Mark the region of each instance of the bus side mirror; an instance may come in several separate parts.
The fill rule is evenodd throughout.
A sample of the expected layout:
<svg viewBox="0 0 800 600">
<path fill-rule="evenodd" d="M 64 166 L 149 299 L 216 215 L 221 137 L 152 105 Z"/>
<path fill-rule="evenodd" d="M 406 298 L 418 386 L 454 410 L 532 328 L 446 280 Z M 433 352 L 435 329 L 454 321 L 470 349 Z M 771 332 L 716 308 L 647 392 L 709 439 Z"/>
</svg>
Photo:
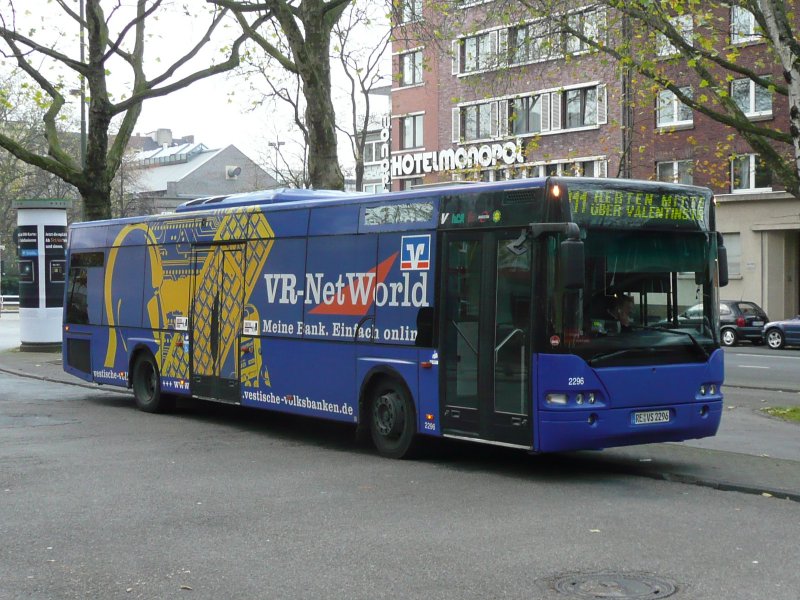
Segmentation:
<svg viewBox="0 0 800 600">
<path fill-rule="evenodd" d="M 572 290 L 578 290 L 584 288 L 585 274 L 585 268 L 584 245 L 581 240 L 571 239 L 567 239 L 561 242 L 560 247 L 561 280 L 565 289 Z"/>
<path fill-rule="evenodd" d="M 721 245 L 718 248 L 718 265 L 719 283 L 719 287 L 723 287 L 728 285 L 729 281 L 727 250 L 725 246 Z"/>
</svg>

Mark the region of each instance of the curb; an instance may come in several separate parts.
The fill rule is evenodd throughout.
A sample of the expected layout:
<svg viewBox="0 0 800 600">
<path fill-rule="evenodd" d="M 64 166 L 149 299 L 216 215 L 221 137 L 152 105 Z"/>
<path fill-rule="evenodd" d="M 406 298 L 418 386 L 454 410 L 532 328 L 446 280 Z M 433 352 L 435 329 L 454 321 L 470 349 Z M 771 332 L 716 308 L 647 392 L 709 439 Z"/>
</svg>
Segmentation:
<svg viewBox="0 0 800 600">
<path fill-rule="evenodd" d="M 0 373 L 5 373 L 16 376 L 29 379 L 34 379 L 47 382 L 73 386 L 91 390 L 117 393 L 120 394 L 131 394 L 130 390 L 104 386 L 98 384 L 79 382 L 81 381 L 70 381 L 42 375 L 37 375 L 13 369 L 0 365 Z"/>
<path fill-rule="evenodd" d="M 767 494 L 778 499 L 783 499 L 795 502 L 800 502 L 800 492 L 796 492 L 780 489 L 765 487 L 757 487 L 729 482 L 709 479 L 702 479 L 697 477 L 672 473 L 642 473 L 642 475 L 655 479 L 715 489 L 721 491 L 736 492 L 763 496 Z"/>
</svg>

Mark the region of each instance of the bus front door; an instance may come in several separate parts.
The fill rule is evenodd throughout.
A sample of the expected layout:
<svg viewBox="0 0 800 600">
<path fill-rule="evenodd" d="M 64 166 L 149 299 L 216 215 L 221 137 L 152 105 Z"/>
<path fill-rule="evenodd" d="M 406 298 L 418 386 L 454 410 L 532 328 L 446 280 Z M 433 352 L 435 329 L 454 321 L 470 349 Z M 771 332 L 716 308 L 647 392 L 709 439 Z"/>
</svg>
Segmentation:
<svg viewBox="0 0 800 600">
<path fill-rule="evenodd" d="M 196 247 L 194 251 L 194 263 L 191 330 L 192 348 L 191 352 L 192 362 L 191 378 L 193 395 L 236 404 L 240 400 L 237 345 L 240 338 L 244 295 L 244 244 Z"/>
<path fill-rule="evenodd" d="M 440 371 L 444 396 L 441 411 L 442 432 L 453 437 L 466 437 L 528 448 L 532 446 L 533 436 L 530 383 L 532 268 L 531 242 L 518 231 L 446 232 L 442 246 L 441 327 L 444 336 L 440 341 Z"/>
</svg>

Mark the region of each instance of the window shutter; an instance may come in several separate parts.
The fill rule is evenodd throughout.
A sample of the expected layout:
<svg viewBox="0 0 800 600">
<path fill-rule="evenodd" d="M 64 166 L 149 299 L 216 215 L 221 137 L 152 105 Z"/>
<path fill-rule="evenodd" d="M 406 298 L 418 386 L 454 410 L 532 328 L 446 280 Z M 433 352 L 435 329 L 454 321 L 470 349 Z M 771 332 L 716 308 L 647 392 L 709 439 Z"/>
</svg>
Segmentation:
<svg viewBox="0 0 800 600">
<path fill-rule="evenodd" d="M 562 128 L 561 117 L 562 92 L 551 92 L 551 130 L 559 130 Z"/>
<path fill-rule="evenodd" d="M 452 41 L 451 45 L 452 59 L 452 74 L 455 75 L 459 74 L 460 70 L 460 57 L 461 41 L 458 39 Z"/>
<path fill-rule="evenodd" d="M 499 110 L 498 102 L 492 102 L 490 105 L 490 134 L 492 138 L 498 137 L 499 131 L 499 120 L 498 116 Z"/>
<path fill-rule="evenodd" d="M 499 128 L 498 133 L 499 137 L 505 137 L 508 135 L 509 127 L 509 100 L 503 100 L 499 102 Z"/>
<path fill-rule="evenodd" d="M 505 28 L 498 31 L 498 59 L 497 63 L 499 67 L 508 64 L 508 30 L 509 29 Z"/>
<path fill-rule="evenodd" d="M 602 125 L 607 124 L 608 120 L 607 109 L 607 86 L 604 84 L 599 84 L 597 90 L 597 124 Z"/>
<path fill-rule="evenodd" d="M 459 143 L 461 135 L 460 132 L 460 120 L 461 112 L 460 108 L 452 108 L 452 143 Z"/>
<path fill-rule="evenodd" d="M 595 172 L 597 177 L 601 177 L 605 178 L 608 176 L 607 173 L 608 164 L 607 160 L 602 159 L 596 161 L 596 165 Z"/>
<path fill-rule="evenodd" d="M 498 32 L 499 31 L 495 30 L 490 33 L 489 39 L 490 41 L 490 55 L 491 59 L 489 67 L 492 68 L 496 68 L 500 63 L 500 58 L 498 50 L 499 46 L 498 39 Z"/>
<path fill-rule="evenodd" d="M 550 100 L 551 96 L 548 92 L 540 96 L 541 108 L 541 132 L 551 131 L 551 119 Z"/>
</svg>

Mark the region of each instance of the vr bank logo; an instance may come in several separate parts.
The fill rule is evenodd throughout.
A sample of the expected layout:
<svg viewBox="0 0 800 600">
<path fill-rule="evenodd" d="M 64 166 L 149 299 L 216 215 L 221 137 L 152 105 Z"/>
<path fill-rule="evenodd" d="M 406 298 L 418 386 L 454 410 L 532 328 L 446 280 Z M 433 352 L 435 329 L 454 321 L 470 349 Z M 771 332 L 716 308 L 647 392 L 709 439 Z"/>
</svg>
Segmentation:
<svg viewBox="0 0 800 600">
<path fill-rule="evenodd" d="M 409 271 L 428 270 L 430 266 L 430 235 L 417 235 L 413 236 L 403 236 L 401 240 L 401 257 L 400 268 L 404 271 Z"/>
</svg>

